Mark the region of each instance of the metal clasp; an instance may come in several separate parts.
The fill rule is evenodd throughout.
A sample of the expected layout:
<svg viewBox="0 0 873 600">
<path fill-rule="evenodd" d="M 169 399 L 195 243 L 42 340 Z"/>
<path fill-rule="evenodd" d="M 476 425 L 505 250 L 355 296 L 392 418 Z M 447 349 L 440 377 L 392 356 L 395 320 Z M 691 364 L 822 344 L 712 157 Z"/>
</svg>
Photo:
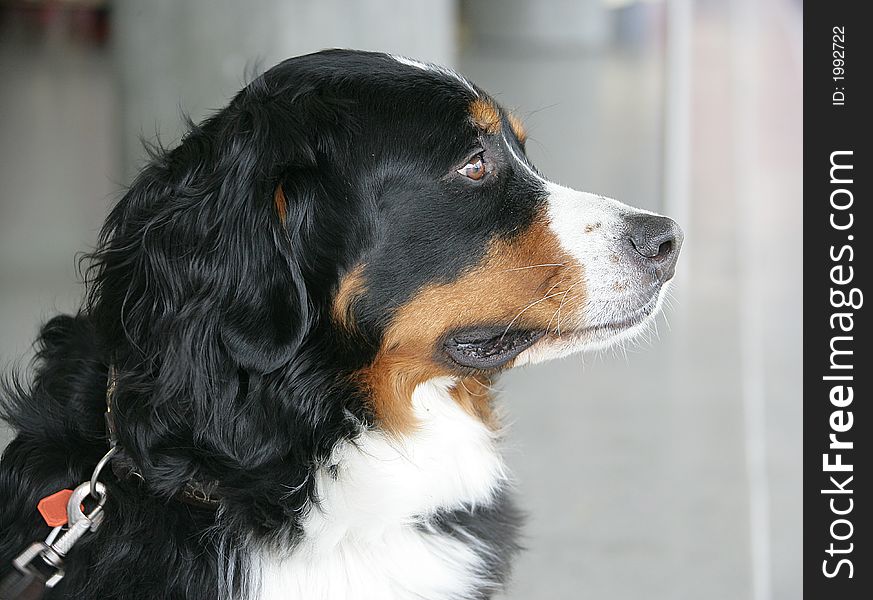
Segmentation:
<svg viewBox="0 0 873 600">
<path fill-rule="evenodd" d="M 14 567 L 19 571 L 26 574 L 33 568 L 31 564 L 38 557 L 55 571 L 46 580 L 46 588 L 52 588 L 64 577 L 63 560 L 75 544 L 88 532 L 94 532 L 100 527 L 104 518 L 103 508 L 107 497 L 105 485 L 96 479 L 100 470 L 111 455 L 111 450 L 98 464 L 91 480 L 81 483 L 72 493 L 67 504 L 67 515 L 68 521 L 65 532 L 62 526 L 55 527 L 44 541 L 33 543 L 13 561 Z M 92 495 L 98 503 L 86 514 L 82 510 L 83 500 Z"/>
<path fill-rule="evenodd" d="M 98 500 L 98 501 L 102 507 L 102 502 L 97 492 L 97 487 L 99 474 L 116 452 L 118 448 L 114 443 L 110 448 L 98 462 L 93 471 L 90 481 L 89 492 L 92 497 Z M 103 495 L 105 498 L 105 490 Z"/>
</svg>

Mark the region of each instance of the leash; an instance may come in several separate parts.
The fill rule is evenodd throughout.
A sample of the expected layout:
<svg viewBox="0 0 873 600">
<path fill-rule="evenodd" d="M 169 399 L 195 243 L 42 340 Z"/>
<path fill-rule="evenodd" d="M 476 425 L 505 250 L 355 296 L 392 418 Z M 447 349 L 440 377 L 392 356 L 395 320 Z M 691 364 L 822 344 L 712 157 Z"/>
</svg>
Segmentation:
<svg viewBox="0 0 873 600">
<path fill-rule="evenodd" d="M 103 507 L 107 499 L 107 488 L 98 478 L 102 469 L 116 451 L 114 446 L 99 461 L 90 480 L 83 482 L 73 490 L 62 490 L 40 501 L 38 508 L 46 521 L 53 528 L 45 540 L 34 542 L 13 560 L 13 569 L 0 583 L 0 600 L 39 600 L 64 577 L 64 559 L 73 547 L 86 535 L 97 531 L 104 521 Z M 89 498 L 96 503 L 87 514 L 83 510 L 83 502 Z"/>
<path fill-rule="evenodd" d="M 33 542 L 12 561 L 13 569 L 0 582 L 0 600 L 40 600 L 48 590 L 58 584 L 65 577 L 64 560 L 72 548 L 84 537 L 97 531 L 102 524 L 105 516 L 103 508 L 108 496 L 106 487 L 99 479 L 101 472 L 118 450 L 113 418 L 110 414 L 117 382 L 117 377 L 114 367 L 110 365 L 107 380 L 106 403 L 106 418 L 109 441 L 109 449 L 97 463 L 89 480 L 81 483 L 73 490 L 61 490 L 42 499 L 37 507 L 51 531 L 44 541 Z M 83 507 L 86 499 L 96 503 L 86 515 Z"/>
<path fill-rule="evenodd" d="M 118 386 L 118 378 L 115 365 L 109 364 L 107 376 L 105 418 L 109 449 L 96 464 L 90 479 L 80 484 L 73 490 L 62 490 L 41 499 L 37 507 L 51 531 L 45 540 L 32 543 L 13 560 L 11 572 L 0 581 L 0 600 L 40 600 L 47 591 L 59 583 L 65 575 L 64 562 L 68 553 L 82 538 L 97 531 L 102 524 L 105 516 L 103 508 L 108 496 L 106 487 L 99 479 L 102 471 L 111 461 L 111 467 L 118 480 L 144 479 L 135 466 L 123 460 L 111 460 L 123 458 L 117 440 L 117 432 L 113 409 L 115 393 Z M 189 482 L 176 498 L 180 501 L 200 507 L 215 510 L 219 507 L 221 499 L 216 490 L 219 482 L 215 481 L 208 484 Z M 86 513 L 83 507 L 85 499 L 95 505 Z"/>
<path fill-rule="evenodd" d="M 217 491 L 218 481 L 213 481 L 208 483 L 194 482 L 188 482 L 175 498 L 184 503 L 208 509 L 217 510 L 220 505 L 221 498 Z M 115 415 L 113 411 L 115 394 L 118 384 L 117 370 L 111 363 L 108 370 L 105 419 L 110 448 L 118 448 L 117 439 L 117 430 L 115 422 Z M 135 479 L 142 483 L 145 479 L 132 462 L 127 460 L 120 451 L 111 465 L 113 472 L 118 480 L 128 480 Z M 108 462 L 111 454 L 103 457 L 100 462 Z"/>
</svg>

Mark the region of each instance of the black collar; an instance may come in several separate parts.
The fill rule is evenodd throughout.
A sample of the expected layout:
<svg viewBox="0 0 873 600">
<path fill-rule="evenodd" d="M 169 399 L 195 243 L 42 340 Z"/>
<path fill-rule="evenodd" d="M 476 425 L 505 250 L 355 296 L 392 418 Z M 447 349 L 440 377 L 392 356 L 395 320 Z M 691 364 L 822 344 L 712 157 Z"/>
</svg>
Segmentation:
<svg viewBox="0 0 873 600">
<path fill-rule="evenodd" d="M 118 443 L 116 425 L 113 410 L 118 382 L 118 375 L 114 364 L 110 364 L 108 368 L 107 380 L 105 421 L 110 449 L 117 448 L 111 463 L 113 472 L 119 480 L 137 480 L 144 483 L 144 478 L 131 459 L 127 457 Z M 213 481 L 208 483 L 190 482 L 174 497 L 179 501 L 196 506 L 217 510 L 220 506 L 221 496 L 217 491 L 218 481 Z"/>
</svg>

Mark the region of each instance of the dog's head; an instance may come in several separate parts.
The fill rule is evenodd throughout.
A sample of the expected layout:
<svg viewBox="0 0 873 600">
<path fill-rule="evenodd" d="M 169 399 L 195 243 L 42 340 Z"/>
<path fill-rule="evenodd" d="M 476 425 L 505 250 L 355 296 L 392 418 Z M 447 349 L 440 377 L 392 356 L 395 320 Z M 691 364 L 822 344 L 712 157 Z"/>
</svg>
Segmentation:
<svg viewBox="0 0 873 600">
<path fill-rule="evenodd" d="M 456 399 L 487 422 L 489 404 L 470 390 L 503 369 L 609 343 L 638 332 L 658 309 L 682 245 L 682 233 L 673 221 L 600 196 L 571 190 L 544 179 L 526 157 L 524 125 L 479 88 L 449 70 L 383 54 L 330 51 L 288 60 L 264 74 L 235 97 L 229 106 L 190 132 L 175 150 L 158 153 L 113 212 L 105 229 L 90 306 L 109 354 L 119 368 L 119 434 L 149 482 L 169 493 L 191 477 L 217 478 L 231 495 L 272 480 L 282 499 L 310 492 L 306 468 L 362 422 L 400 435 L 416 425 L 410 406 L 413 388 L 437 376 L 461 383 Z"/>
</svg>

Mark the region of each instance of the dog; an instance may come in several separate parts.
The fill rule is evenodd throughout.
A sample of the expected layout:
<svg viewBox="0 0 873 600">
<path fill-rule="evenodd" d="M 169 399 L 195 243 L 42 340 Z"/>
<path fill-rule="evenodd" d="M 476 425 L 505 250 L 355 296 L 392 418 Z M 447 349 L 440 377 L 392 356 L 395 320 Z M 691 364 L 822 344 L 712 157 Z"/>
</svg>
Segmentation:
<svg viewBox="0 0 873 600">
<path fill-rule="evenodd" d="M 18 434 L 5 451 L 0 469 L 0 572 L 10 573 L 12 561 L 28 544 L 45 539 L 49 529 L 37 509 L 40 499 L 88 481 L 111 444 L 115 449 L 98 477 L 105 493 L 100 529 L 84 534 L 63 561 L 64 574 L 47 598 L 154 599 L 487 599 L 506 585 L 521 524 L 498 448 L 500 426 L 491 395 L 492 382 L 504 370 L 610 344 L 639 334 L 656 315 L 676 266 L 684 234 L 674 220 L 545 180 L 526 156 L 524 124 L 481 89 L 451 69 L 388 54 L 333 49 L 286 60 L 258 77 L 212 117 L 194 125 L 174 149 L 152 147 L 149 162 L 109 215 L 87 272 L 88 294 L 78 314 L 53 317 L 40 332 L 32 382 L 7 377 L 1 412 Z"/>
</svg>

